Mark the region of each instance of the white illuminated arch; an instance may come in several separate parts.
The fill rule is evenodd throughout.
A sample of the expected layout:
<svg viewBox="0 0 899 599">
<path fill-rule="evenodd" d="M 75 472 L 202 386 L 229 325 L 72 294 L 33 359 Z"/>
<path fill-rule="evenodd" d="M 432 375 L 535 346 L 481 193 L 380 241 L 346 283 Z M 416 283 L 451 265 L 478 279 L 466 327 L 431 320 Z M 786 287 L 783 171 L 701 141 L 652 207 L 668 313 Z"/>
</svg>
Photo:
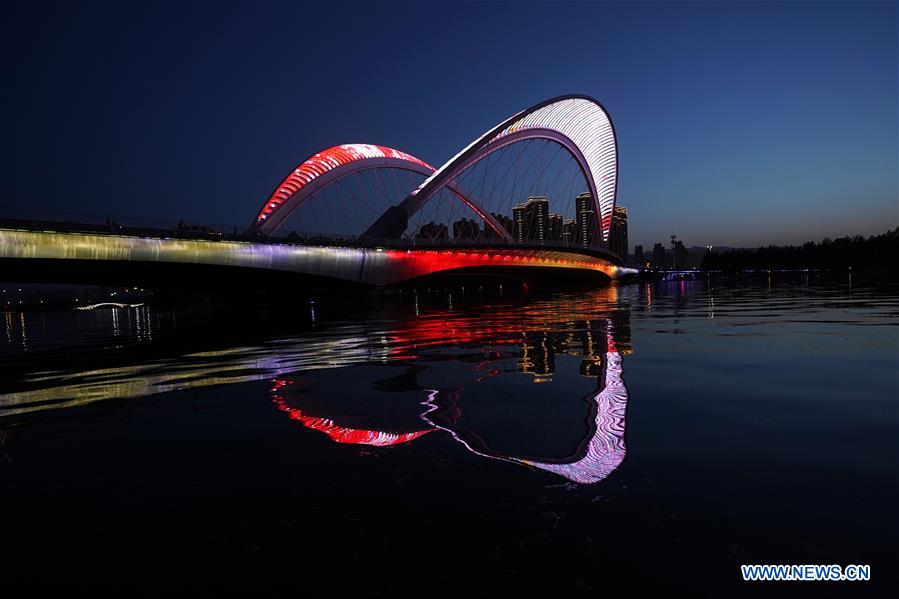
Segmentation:
<svg viewBox="0 0 899 599">
<path fill-rule="evenodd" d="M 613 125 L 606 111 L 597 100 L 584 95 L 567 95 L 544 101 L 503 121 L 470 144 L 426 179 L 403 203 L 407 213 L 412 215 L 442 188 L 451 184 L 460 173 L 500 147 L 525 139 L 539 137 L 550 139 L 564 146 L 577 161 L 586 179 L 595 204 L 602 241 L 607 243 L 617 191 L 617 144 Z"/>
</svg>

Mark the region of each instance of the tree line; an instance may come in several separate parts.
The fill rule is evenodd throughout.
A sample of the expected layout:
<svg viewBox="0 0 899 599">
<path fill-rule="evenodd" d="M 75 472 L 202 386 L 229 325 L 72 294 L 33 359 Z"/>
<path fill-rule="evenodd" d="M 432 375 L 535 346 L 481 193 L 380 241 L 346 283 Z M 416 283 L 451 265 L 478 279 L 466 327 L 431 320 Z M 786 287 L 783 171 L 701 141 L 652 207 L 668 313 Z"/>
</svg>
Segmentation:
<svg viewBox="0 0 899 599">
<path fill-rule="evenodd" d="M 733 271 L 760 269 L 810 269 L 831 270 L 877 268 L 896 269 L 899 252 L 899 226 L 882 234 L 868 237 L 860 236 L 849 236 L 831 240 L 827 237 L 818 243 L 808 242 L 800 246 L 781 246 L 771 245 L 754 249 L 735 249 L 722 252 L 710 251 L 703 257 L 702 269 Z"/>
</svg>

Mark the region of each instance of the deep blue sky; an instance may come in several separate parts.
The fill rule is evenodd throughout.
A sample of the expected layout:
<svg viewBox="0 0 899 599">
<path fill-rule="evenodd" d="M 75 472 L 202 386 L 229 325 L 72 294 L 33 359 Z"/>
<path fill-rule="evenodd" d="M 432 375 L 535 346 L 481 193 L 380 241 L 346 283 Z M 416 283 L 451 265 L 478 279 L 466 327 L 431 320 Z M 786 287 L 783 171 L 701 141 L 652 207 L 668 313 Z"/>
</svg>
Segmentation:
<svg viewBox="0 0 899 599">
<path fill-rule="evenodd" d="M 18 7 L 6 13 L 3 54 L 6 102 L 4 185 L 0 217 L 35 213 L 135 215 L 221 223 L 247 223 L 274 185 L 301 160 L 323 147 L 355 141 L 390 145 L 438 165 L 501 118 L 549 96 L 575 92 L 591 94 L 608 107 L 620 138 L 619 203 L 630 208 L 630 244 L 664 241 L 674 232 L 689 245 L 756 245 L 881 232 L 897 225 L 897 138 L 899 134 L 899 4 L 854 2 L 626 3 L 363 4 L 321 3 L 318 9 L 299 3 L 80 3 Z"/>
</svg>

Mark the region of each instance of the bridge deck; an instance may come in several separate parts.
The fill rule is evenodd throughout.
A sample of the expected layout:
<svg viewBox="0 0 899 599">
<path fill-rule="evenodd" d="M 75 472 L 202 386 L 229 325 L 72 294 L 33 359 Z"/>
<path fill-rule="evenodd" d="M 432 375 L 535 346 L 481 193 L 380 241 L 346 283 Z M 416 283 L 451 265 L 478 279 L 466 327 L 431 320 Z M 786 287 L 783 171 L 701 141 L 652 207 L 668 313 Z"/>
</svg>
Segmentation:
<svg viewBox="0 0 899 599">
<path fill-rule="evenodd" d="M 391 240 L 376 244 L 371 240 L 344 240 L 325 238 L 303 240 L 286 238 L 275 240 L 244 235 L 230 236 L 189 232 L 179 235 L 157 230 L 125 230 L 101 231 L 68 226 L 35 230 L 21 227 L 0 229 L 0 260 L 7 265 L 57 265 L 64 261 L 74 270 L 113 264 L 146 264 L 179 266 L 183 269 L 213 267 L 224 273 L 238 269 L 273 271 L 375 286 L 391 285 L 430 274 L 474 270 L 485 273 L 521 269 L 549 269 L 597 274 L 609 279 L 617 278 L 621 271 L 615 257 L 599 249 L 530 243 L 506 244 L 501 241 L 472 244 L 417 244 L 412 241 Z"/>
</svg>

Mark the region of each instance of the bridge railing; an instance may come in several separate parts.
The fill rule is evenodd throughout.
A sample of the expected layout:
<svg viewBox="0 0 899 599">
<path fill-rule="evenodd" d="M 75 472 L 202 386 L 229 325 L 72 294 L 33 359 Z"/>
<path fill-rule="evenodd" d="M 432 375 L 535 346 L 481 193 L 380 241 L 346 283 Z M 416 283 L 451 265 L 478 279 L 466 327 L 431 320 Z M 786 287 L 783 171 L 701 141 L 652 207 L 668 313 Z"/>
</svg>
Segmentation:
<svg viewBox="0 0 899 599">
<path fill-rule="evenodd" d="M 509 241 L 499 238 L 437 238 L 433 239 L 411 238 L 380 238 L 328 233 L 313 233 L 292 231 L 283 235 L 266 235 L 234 225 L 201 224 L 192 222 L 145 219 L 125 217 L 108 217 L 98 222 L 87 222 L 71 219 L 46 219 L 42 218 L 12 219 L 0 218 L 0 228 L 30 230 L 52 231 L 62 233 L 93 233 L 142 237 L 213 240 L 332 247 L 348 247 L 394 249 L 434 249 L 460 247 L 469 248 L 489 248 L 504 247 L 554 249 L 594 253 L 614 258 L 607 249 L 559 240 L 533 240 Z"/>
</svg>

